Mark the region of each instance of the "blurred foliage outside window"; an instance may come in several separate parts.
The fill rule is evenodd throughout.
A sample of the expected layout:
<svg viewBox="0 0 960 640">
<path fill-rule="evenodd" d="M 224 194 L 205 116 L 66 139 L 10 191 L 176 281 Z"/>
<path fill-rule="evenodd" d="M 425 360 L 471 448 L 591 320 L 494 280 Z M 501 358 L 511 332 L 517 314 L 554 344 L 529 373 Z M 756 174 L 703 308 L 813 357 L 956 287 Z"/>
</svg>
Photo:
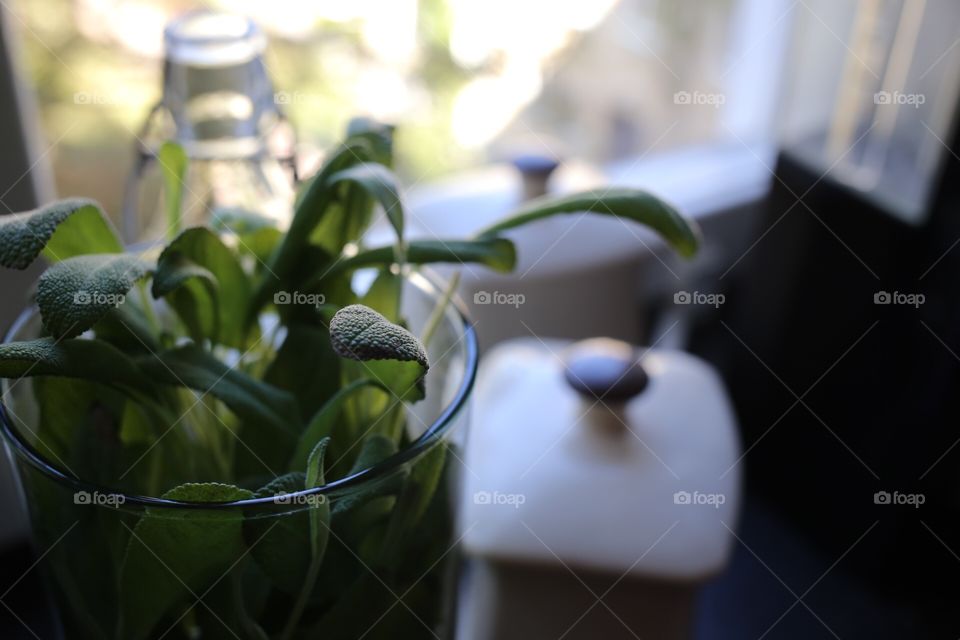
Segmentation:
<svg viewBox="0 0 960 640">
<path fill-rule="evenodd" d="M 11 26 L 19 32 L 28 84 L 37 92 L 42 127 L 60 195 L 85 195 L 99 199 L 112 214 L 118 213 L 124 178 L 131 163 L 134 137 L 151 106 L 161 97 L 162 28 L 169 19 L 192 8 L 217 8 L 248 14 L 261 25 L 271 40 L 266 59 L 277 93 L 307 148 L 322 149 L 337 140 L 350 116 L 363 113 L 398 124 L 400 173 L 409 185 L 518 151 L 577 157 L 598 164 L 708 138 L 717 130 L 718 105 L 677 108 L 676 91 L 718 91 L 733 0 L 350 0 L 246 0 L 202 3 L 173 0 L 14 0 L 7 5 Z"/>
</svg>

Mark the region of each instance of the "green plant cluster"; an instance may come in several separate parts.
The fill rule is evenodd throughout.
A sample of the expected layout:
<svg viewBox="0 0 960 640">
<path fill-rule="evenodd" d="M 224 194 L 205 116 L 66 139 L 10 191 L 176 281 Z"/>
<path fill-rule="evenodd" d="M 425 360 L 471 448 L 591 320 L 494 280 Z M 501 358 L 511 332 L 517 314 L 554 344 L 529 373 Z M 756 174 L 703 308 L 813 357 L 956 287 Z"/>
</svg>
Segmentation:
<svg viewBox="0 0 960 640">
<path fill-rule="evenodd" d="M 36 283 L 35 302 L 43 325 L 39 337 L 0 345 L 0 378 L 31 380 L 38 411 L 37 424 L 23 425 L 40 455 L 67 474 L 113 492 L 190 503 L 225 503 L 302 492 L 371 468 L 411 445 L 407 405 L 423 400 L 430 368 L 426 348 L 453 287 L 442 298 L 422 335 L 414 336 L 401 314 L 402 285 L 409 271 L 430 263 L 477 263 L 503 272 L 513 269 L 517 257 L 508 230 L 552 215 L 591 212 L 622 217 L 651 227 L 683 255 L 693 255 L 698 243 L 696 228 L 661 200 L 639 190 L 615 189 L 531 202 L 513 215 L 468 239 L 405 240 L 405 212 L 393 172 L 391 130 L 361 119 L 301 190 L 289 229 L 282 231 L 250 212 L 219 212 L 211 226 L 180 229 L 180 192 L 187 161 L 182 149 L 169 143 L 160 150 L 171 235 L 166 244 L 135 253 L 125 249 L 97 203 L 81 199 L 65 200 L 37 210 L 0 218 L 0 266 L 22 270 L 42 256 L 49 265 Z M 441 441 L 372 489 L 310 503 L 285 517 L 271 518 L 240 508 L 85 509 L 81 516 L 62 513 L 52 484 L 27 481 L 36 526 L 52 538 L 76 519 L 83 546 L 71 555 L 52 553 L 54 579 L 69 606 L 71 637 L 134 640 L 202 628 L 205 637 L 270 638 L 353 637 L 394 612 L 416 611 L 413 633 L 423 633 L 422 621 L 436 608 L 438 578 L 421 579 L 445 555 L 451 520 L 443 475 L 449 466 L 448 445 Z M 376 212 L 383 212 L 396 237 L 389 246 L 367 247 L 362 240 Z M 376 270 L 371 286 L 357 292 L 354 275 L 361 269 Z M 408 584 L 410 604 L 390 605 Z"/>
</svg>

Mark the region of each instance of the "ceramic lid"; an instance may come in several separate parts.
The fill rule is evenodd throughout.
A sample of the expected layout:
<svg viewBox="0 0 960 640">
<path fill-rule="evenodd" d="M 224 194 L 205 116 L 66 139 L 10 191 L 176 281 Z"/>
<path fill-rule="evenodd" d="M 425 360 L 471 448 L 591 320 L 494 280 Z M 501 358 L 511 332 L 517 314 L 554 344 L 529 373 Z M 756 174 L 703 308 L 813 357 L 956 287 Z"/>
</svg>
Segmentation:
<svg viewBox="0 0 960 640">
<path fill-rule="evenodd" d="M 732 548 L 740 488 L 740 450 L 734 416 L 722 382 L 712 367 L 692 355 L 675 351 L 648 350 L 640 358 L 643 372 L 616 360 L 622 356 L 635 360 L 631 347 L 610 341 L 579 344 L 530 338 L 506 342 L 491 351 L 482 364 L 473 402 L 474 413 L 466 450 L 461 528 L 466 553 L 487 558 L 566 565 L 611 572 L 677 579 L 696 579 L 720 570 Z M 601 361 L 584 365 L 593 356 Z"/>
</svg>

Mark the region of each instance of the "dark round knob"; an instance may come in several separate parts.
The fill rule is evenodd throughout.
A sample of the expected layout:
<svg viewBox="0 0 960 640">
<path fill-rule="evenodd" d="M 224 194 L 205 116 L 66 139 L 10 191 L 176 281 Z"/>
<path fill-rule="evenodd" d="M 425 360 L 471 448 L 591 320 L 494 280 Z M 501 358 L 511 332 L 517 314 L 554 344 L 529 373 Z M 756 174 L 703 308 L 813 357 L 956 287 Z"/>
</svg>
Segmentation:
<svg viewBox="0 0 960 640">
<path fill-rule="evenodd" d="M 623 402 L 640 393 L 646 388 L 649 378 L 639 361 L 636 349 L 627 343 L 611 339 L 601 338 L 578 342 L 569 349 L 566 356 L 565 379 L 572 388 L 589 398 L 612 402 Z"/>
<path fill-rule="evenodd" d="M 548 189 L 548 181 L 553 172 L 559 167 L 560 163 L 558 159 L 548 156 L 532 154 L 523 154 L 512 157 L 512 163 L 522 177 L 524 196 L 525 201 L 547 194 Z"/>
</svg>

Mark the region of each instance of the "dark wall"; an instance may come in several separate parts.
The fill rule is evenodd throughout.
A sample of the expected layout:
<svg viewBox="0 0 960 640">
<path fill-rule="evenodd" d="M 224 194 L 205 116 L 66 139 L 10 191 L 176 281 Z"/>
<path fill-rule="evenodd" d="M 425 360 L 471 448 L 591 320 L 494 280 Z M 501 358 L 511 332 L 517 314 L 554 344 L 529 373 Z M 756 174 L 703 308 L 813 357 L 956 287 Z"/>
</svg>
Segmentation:
<svg viewBox="0 0 960 640">
<path fill-rule="evenodd" d="M 845 557 L 842 566 L 879 589 L 908 598 L 944 599 L 960 580 L 960 498 L 960 231 L 960 160 L 952 153 L 939 180 L 928 223 L 911 228 L 883 213 L 850 191 L 816 175 L 784 154 L 778 161 L 775 180 L 757 236 L 767 233 L 727 277 L 728 300 L 719 321 L 697 336 L 694 347 L 718 364 L 729 383 L 742 425 L 748 494 L 771 504 L 793 527 L 834 558 L 843 555 L 876 521 L 876 525 Z M 875 491 L 922 493 L 926 502 L 919 508 L 874 504 Z M 877 291 L 924 294 L 926 302 L 918 307 L 874 304 Z"/>
</svg>

